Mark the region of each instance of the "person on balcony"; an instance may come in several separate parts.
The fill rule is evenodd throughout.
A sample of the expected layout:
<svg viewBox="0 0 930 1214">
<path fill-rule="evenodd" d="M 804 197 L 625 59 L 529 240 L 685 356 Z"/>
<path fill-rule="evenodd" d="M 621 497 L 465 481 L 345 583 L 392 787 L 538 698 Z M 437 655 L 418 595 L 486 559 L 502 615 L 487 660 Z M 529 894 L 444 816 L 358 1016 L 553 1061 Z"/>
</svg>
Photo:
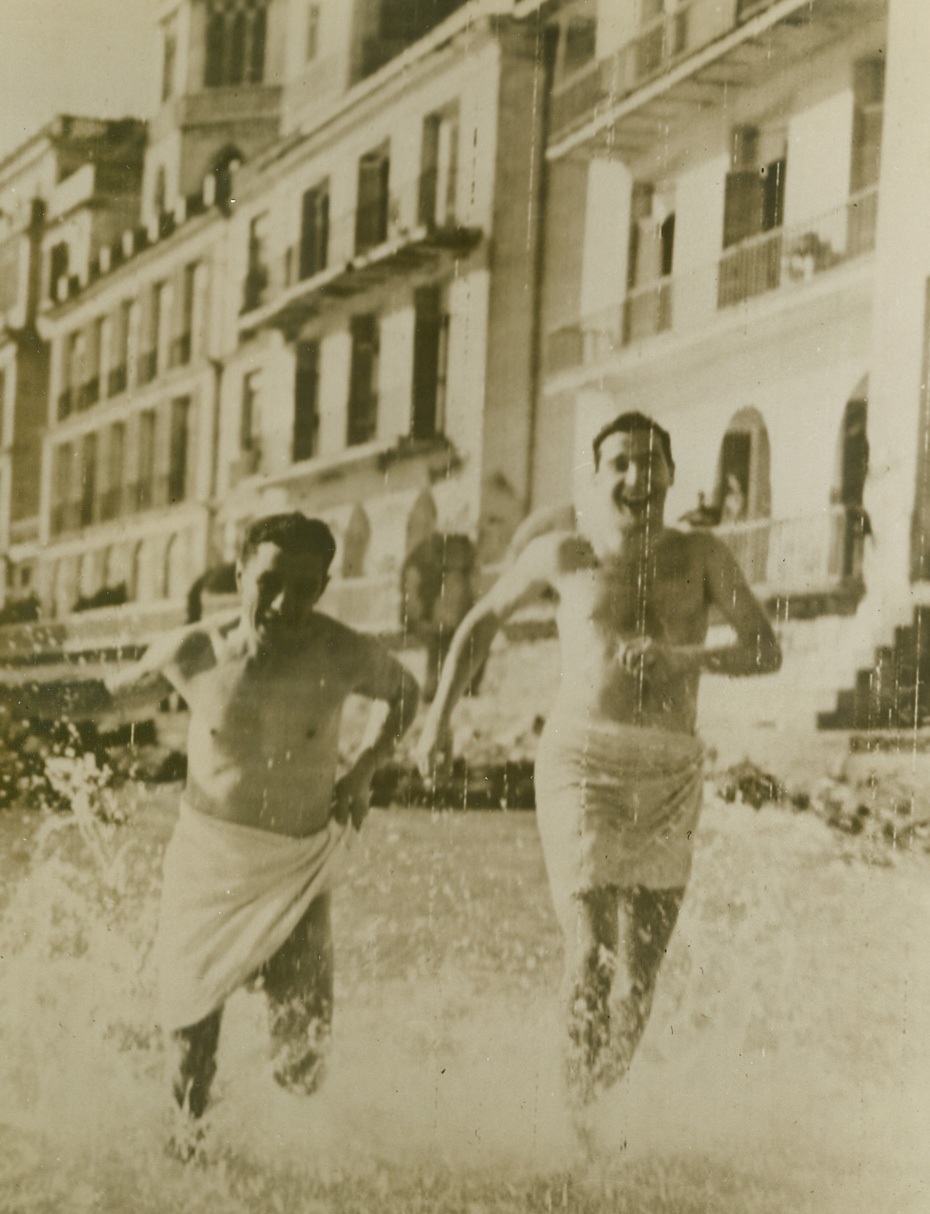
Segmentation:
<svg viewBox="0 0 930 1214">
<path fill-rule="evenodd" d="M 732 472 L 727 474 L 726 485 L 720 512 L 720 523 L 724 525 L 735 523 L 745 520 L 747 512 L 747 505 L 746 496 L 741 483 L 737 476 Z"/>
<path fill-rule="evenodd" d="M 637 411 L 613 419 L 593 440 L 593 473 L 586 501 L 579 503 L 576 528 L 547 531 L 530 540 L 493 588 L 470 612 L 457 631 L 416 751 L 422 772 L 431 773 L 437 757 L 447 752 L 450 713 L 502 624 L 522 605 L 544 592 L 555 592 L 562 657 L 561 682 L 539 746 L 535 778 L 538 823 L 553 902 L 565 941 L 565 1002 L 568 1032 L 567 1074 L 572 1092 L 585 1102 L 626 1072 L 648 1019 L 657 975 L 676 921 L 690 873 L 694 833 L 701 807 L 703 747 L 695 733 L 698 685 L 702 671 L 738 676 L 777 671 L 782 657 L 773 629 L 726 546 L 707 530 L 677 531 L 664 526 L 666 496 L 674 476 L 671 440 L 659 423 Z M 705 646 L 710 609 L 716 608 L 735 630 L 735 643 L 721 648 Z"/>
</svg>

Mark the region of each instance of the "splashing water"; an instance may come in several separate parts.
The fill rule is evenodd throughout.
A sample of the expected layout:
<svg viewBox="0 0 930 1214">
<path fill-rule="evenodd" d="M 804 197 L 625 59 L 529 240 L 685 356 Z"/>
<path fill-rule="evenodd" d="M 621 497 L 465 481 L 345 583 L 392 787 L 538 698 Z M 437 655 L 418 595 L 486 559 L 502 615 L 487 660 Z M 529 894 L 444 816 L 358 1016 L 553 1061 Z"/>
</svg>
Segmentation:
<svg viewBox="0 0 930 1214">
<path fill-rule="evenodd" d="M 925 1210 L 925 1144 L 930 1126 L 930 971 L 925 926 L 930 905 L 925 858 L 902 856 L 881 867 L 810 819 L 709 803 L 702 823 L 691 890 L 663 973 L 650 1027 L 627 1082 L 592 1112 L 580 1136 L 567 1113 L 560 1084 L 558 1004 L 559 952 L 532 815 L 374 812 L 361 836 L 336 901 L 337 989 L 336 1041 L 327 1081 L 316 1097 L 300 1099 L 276 1089 L 268 1070 L 262 997 L 237 994 L 227 1008 L 204 1162 L 183 1167 L 163 1152 L 169 1124 L 162 1041 L 151 1025 L 155 997 L 148 951 L 154 932 L 161 851 L 171 826 L 175 792 L 141 792 L 110 849 L 106 881 L 83 836 L 57 819 L 6 813 L 0 819 L 0 875 L 4 876 L 0 947 L 0 1211 L 289 1211 L 367 1210 L 736 1212 Z"/>
</svg>

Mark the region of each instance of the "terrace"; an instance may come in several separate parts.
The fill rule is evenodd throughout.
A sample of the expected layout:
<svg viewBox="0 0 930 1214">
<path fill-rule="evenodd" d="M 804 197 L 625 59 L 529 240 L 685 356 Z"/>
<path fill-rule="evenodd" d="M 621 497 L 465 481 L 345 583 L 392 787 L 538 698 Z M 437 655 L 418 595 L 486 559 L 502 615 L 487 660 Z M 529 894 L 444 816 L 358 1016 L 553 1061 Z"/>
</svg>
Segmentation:
<svg viewBox="0 0 930 1214">
<path fill-rule="evenodd" d="M 548 155 L 557 158 L 583 146 L 590 155 L 609 152 L 625 160 L 647 151 L 672 125 L 690 122 L 697 112 L 720 105 L 736 90 L 760 85 L 833 42 L 849 36 L 851 25 L 885 16 L 886 0 L 691 0 L 655 17 L 610 55 L 586 66 L 553 89 Z"/>
</svg>

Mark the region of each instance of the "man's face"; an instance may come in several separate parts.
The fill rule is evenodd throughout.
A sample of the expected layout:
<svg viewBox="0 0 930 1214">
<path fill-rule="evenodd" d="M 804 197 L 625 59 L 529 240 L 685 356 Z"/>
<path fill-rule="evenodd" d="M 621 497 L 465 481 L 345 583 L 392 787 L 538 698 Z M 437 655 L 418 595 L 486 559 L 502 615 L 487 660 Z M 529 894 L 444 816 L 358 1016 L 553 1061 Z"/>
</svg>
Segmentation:
<svg viewBox="0 0 930 1214">
<path fill-rule="evenodd" d="M 322 558 L 313 552 L 285 552 L 271 541 L 262 542 L 237 570 L 243 618 L 256 641 L 265 648 L 285 644 L 298 638 L 311 619 L 314 608 L 329 580 Z"/>
<path fill-rule="evenodd" d="M 595 500 L 604 523 L 609 523 L 611 529 L 632 530 L 662 527 L 666 497 L 673 480 L 673 474 L 657 436 L 649 430 L 609 434 L 600 447 L 599 466 L 594 478 Z"/>
</svg>

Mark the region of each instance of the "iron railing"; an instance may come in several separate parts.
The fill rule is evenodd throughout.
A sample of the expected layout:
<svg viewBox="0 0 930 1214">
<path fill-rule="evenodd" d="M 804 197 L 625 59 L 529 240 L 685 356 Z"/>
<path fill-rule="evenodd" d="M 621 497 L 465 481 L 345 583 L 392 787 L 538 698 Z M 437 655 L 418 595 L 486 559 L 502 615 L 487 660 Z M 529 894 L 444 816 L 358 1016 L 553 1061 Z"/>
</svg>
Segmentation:
<svg viewBox="0 0 930 1214">
<path fill-rule="evenodd" d="M 769 595 L 792 595 L 825 593 L 860 581 L 867 519 L 861 508 L 837 505 L 816 514 L 790 518 L 756 519 L 720 525 L 714 531 L 731 550 L 751 586 L 764 588 Z"/>
<path fill-rule="evenodd" d="M 694 315 L 674 306 L 683 285 L 689 294 L 704 300 L 713 290 L 716 277 L 716 306 L 721 310 L 769 292 L 795 288 L 874 250 L 878 203 L 877 186 L 851 196 L 844 204 L 805 222 L 753 236 L 724 251 L 719 259 L 688 272 L 658 280 L 633 289 L 621 303 L 582 318 L 579 322 L 559 327 L 548 334 L 545 361 L 550 374 L 585 365 L 596 365 L 625 347 L 685 325 Z"/>
</svg>

